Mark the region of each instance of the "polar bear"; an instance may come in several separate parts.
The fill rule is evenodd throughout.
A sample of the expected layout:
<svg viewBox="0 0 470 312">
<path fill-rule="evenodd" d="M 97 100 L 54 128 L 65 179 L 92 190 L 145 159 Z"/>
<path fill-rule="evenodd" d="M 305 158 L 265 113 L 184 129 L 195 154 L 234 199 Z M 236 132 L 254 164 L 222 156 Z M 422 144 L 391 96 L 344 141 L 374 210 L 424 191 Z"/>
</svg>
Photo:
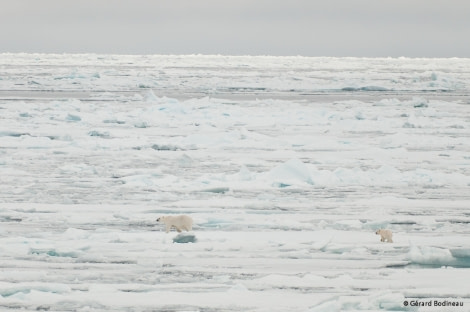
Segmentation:
<svg viewBox="0 0 470 312">
<path fill-rule="evenodd" d="M 176 216 L 163 216 L 159 217 L 156 221 L 162 223 L 164 223 L 166 228 L 166 233 L 168 233 L 171 229 L 173 226 L 178 232 L 182 232 L 182 230 L 191 231 L 192 229 L 193 219 L 190 217 L 186 215 L 178 215 Z"/>
<path fill-rule="evenodd" d="M 386 241 L 390 243 L 393 243 L 392 236 L 392 232 L 390 230 L 386 229 L 380 229 L 376 231 L 376 235 L 381 235 L 381 242 L 385 242 Z"/>
</svg>

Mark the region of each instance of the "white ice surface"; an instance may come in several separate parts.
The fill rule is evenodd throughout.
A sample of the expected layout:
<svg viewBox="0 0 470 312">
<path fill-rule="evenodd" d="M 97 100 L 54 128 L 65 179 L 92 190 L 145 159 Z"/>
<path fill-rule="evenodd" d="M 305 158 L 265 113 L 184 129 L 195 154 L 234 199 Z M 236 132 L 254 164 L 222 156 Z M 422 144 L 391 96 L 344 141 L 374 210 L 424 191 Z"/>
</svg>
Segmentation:
<svg viewBox="0 0 470 312">
<path fill-rule="evenodd" d="M 470 223 L 470 98 L 470 59 L 383 59 L 271 57 L 56 55 L 0 54 L 0 180 L 0 306 L 2 311 L 339 311 L 469 311 Z M 176 232 L 167 233 L 155 221 L 160 215 L 186 213 L 194 218 L 195 243 L 174 243 Z M 404 300 L 464 302 L 464 307 L 405 307 Z M 394 232 L 393 243 L 381 243 L 374 230 L 387 227 Z"/>
</svg>

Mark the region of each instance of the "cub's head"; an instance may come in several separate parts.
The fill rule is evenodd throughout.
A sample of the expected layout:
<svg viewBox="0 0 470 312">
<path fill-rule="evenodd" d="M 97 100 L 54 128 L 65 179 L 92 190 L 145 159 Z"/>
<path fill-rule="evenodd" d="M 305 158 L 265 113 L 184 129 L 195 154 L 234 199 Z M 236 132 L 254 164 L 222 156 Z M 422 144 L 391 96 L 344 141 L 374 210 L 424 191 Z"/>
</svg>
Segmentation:
<svg viewBox="0 0 470 312">
<path fill-rule="evenodd" d="M 380 235 L 382 230 L 383 229 L 379 229 L 376 231 L 376 235 Z"/>
<path fill-rule="evenodd" d="M 156 221 L 159 222 L 164 222 L 164 219 L 167 217 L 164 216 L 159 217 Z"/>
</svg>

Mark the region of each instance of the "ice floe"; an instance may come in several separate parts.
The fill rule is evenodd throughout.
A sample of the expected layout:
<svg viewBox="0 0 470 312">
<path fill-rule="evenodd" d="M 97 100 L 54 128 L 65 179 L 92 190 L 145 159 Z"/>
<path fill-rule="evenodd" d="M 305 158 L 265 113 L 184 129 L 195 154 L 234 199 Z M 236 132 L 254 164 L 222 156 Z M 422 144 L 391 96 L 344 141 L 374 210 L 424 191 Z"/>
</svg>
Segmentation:
<svg viewBox="0 0 470 312">
<path fill-rule="evenodd" d="M 2 184 L 0 195 L 0 305 L 4 311 L 322 311 L 426 311 L 427 307 L 404 306 L 414 300 L 465 302 L 454 310 L 467 311 L 470 304 L 469 278 L 470 256 L 469 242 L 470 126 L 468 117 L 469 59 L 391 59 L 219 56 L 0 54 L 0 173 Z M 192 233 L 165 233 L 154 221 L 161 214 L 188 214 L 195 220 Z M 374 232 L 381 227 L 392 230 L 394 243 L 382 243 Z"/>
</svg>

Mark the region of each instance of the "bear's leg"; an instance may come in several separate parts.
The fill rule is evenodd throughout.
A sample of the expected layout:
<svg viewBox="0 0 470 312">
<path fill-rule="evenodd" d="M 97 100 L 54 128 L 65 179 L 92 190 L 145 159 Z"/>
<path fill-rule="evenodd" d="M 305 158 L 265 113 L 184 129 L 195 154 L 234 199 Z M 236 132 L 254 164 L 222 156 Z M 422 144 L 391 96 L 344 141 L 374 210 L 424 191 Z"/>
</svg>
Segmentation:
<svg viewBox="0 0 470 312">
<path fill-rule="evenodd" d="M 170 225 L 166 225 L 166 233 L 170 233 L 169 232 L 171 228 L 171 226 Z"/>
<path fill-rule="evenodd" d="M 381 242 L 384 242 L 385 240 L 385 238 L 383 237 L 381 237 Z"/>
<path fill-rule="evenodd" d="M 181 233 L 182 231 L 179 227 L 175 226 L 175 227 L 177 231 L 177 232 Z"/>
</svg>

